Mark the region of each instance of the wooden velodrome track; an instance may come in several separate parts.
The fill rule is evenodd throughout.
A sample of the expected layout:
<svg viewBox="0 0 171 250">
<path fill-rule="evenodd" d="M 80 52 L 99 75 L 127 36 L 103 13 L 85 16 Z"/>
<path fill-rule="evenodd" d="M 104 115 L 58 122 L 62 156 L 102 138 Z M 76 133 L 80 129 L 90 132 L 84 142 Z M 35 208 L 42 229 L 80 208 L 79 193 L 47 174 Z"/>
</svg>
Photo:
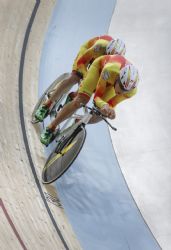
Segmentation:
<svg viewBox="0 0 171 250">
<path fill-rule="evenodd" d="M 0 90 L 1 94 L 0 101 L 0 122 L 1 126 L 0 135 L 0 217 L 0 249 L 59 249 L 81 249 L 79 244 L 66 217 L 63 209 L 52 186 L 48 186 L 48 190 L 40 183 L 41 170 L 44 160 L 43 149 L 38 141 L 38 137 L 35 131 L 31 130 L 30 115 L 37 98 L 38 70 L 39 66 L 41 49 L 48 24 L 54 5 L 56 1 L 52 0 L 45 1 L 27 0 L 20 1 L 0 0 L 0 32 L 1 36 L 0 55 Z"/>
<path fill-rule="evenodd" d="M 20 1 L 0 0 L 0 32 L 1 36 L 0 51 L 0 126 L 0 218 L 0 249 L 73 249 L 82 249 L 69 223 L 53 186 L 43 186 L 40 181 L 41 171 L 44 161 L 44 148 L 40 144 L 36 130 L 33 130 L 30 121 L 30 117 L 38 96 L 37 89 L 40 59 L 43 42 L 54 5 L 56 0 L 41 0 L 26 0 Z M 170 130 L 169 116 L 170 112 L 170 85 L 168 70 L 166 74 L 166 64 L 170 66 L 168 53 L 168 44 L 162 44 L 167 40 L 161 38 L 167 34 L 169 39 L 169 29 L 163 34 L 163 27 L 169 28 L 169 20 L 166 10 L 169 5 L 169 1 L 165 0 L 165 4 L 150 0 L 151 6 L 156 7 L 150 11 L 149 4 L 145 3 L 138 7 L 136 19 L 140 22 L 134 22 L 134 8 L 129 8 L 131 4 L 124 0 L 120 0 L 119 3 L 123 8 L 125 16 L 129 16 L 130 26 L 134 23 L 134 30 L 139 42 L 139 48 L 132 42 L 133 34 L 127 29 L 127 25 L 118 25 L 121 18 L 116 12 L 109 32 L 113 35 L 117 34 L 125 36 L 129 48 L 132 43 L 132 49 L 127 52 L 131 57 L 138 50 L 136 59 L 142 72 L 143 84 L 140 85 L 140 94 L 137 100 L 138 105 L 134 113 L 137 117 L 136 128 L 131 123 L 135 119 L 130 119 L 130 124 L 124 121 L 131 113 L 131 106 L 123 106 L 124 112 L 120 112 L 117 126 L 121 131 L 114 139 L 116 152 L 124 175 L 134 197 L 144 217 L 163 249 L 170 249 L 170 179 L 170 139 L 168 135 Z M 158 66 L 155 56 L 160 50 L 163 57 L 160 78 L 155 72 Z M 162 82 L 164 78 L 166 92 L 162 91 L 158 79 Z M 149 35 L 151 40 L 157 38 L 153 44 L 155 53 L 149 45 Z M 149 24 L 149 19 L 156 33 L 152 34 Z M 133 0 L 132 4 L 138 5 L 138 0 Z M 156 69 L 149 74 L 148 69 Z M 139 17 L 145 12 L 144 19 Z M 124 145 L 123 141 L 130 142 L 129 147 L 126 142 Z M 155 90 L 152 83 L 157 84 Z M 157 97 L 160 92 L 160 101 Z M 128 132 L 132 129 L 133 135 Z M 148 60 L 150 55 L 153 60 Z M 127 132 L 122 134 L 122 129 Z M 131 136 L 138 139 L 132 140 Z M 142 48 L 142 54 L 138 51 Z M 122 111 L 122 105 L 118 108 Z M 158 31 L 162 32 L 160 37 Z M 126 124 L 126 128 L 121 126 Z"/>
</svg>

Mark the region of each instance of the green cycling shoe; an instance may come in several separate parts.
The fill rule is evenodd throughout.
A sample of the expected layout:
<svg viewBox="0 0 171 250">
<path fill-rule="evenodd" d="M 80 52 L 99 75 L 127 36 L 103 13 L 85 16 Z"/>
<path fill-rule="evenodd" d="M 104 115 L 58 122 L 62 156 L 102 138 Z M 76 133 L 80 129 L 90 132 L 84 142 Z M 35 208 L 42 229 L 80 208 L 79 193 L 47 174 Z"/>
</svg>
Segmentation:
<svg viewBox="0 0 171 250">
<path fill-rule="evenodd" d="M 37 109 L 37 110 L 35 114 L 35 118 L 40 122 L 41 122 L 48 116 L 49 112 L 49 108 L 47 106 L 43 105 L 41 106 Z"/>
<path fill-rule="evenodd" d="M 44 130 L 40 136 L 40 139 L 41 143 L 45 145 L 46 146 L 48 146 L 55 138 L 59 132 L 59 129 L 58 129 L 54 131 L 53 131 L 49 128 L 47 126 L 45 130 Z"/>
</svg>

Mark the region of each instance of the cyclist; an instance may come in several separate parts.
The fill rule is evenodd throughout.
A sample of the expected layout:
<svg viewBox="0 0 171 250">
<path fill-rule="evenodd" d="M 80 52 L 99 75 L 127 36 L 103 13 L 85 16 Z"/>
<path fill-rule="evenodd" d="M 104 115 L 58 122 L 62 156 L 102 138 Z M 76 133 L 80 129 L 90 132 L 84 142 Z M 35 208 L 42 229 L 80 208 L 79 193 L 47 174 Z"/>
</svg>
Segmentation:
<svg viewBox="0 0 171 250">
<path fill-rule="evenodd" d="M 126 50 L 124 42 L 120 39 L 113 39 L 111 36 L 105 35 L 97 37 L 91 39 L 81 46 L 80 50 L 74 62 L 72 70 L 70 77 L 61 82 L 58 87 L 51 96 L 43 105 L 39 107 L 35 114 L 35 118 L 41 121 L 48 115 L 50 107 L 62 94 L 66 92 L 67 89 L 72 87 L 74 84 L 79 83 L 81 79 L 85 78 L 85 77 L 87 73 L 87 69 L 94 60 L 98 57 L 102 55 L 109 54 L 117 54 L 124 55 Z"/>
<path fill-rule="evenodd" d="M 40 139 L 43 144 L 48 145 L 52 141 L 55 136 L 57 131 L 56 128 L 60 123 L 72 115 L 76 110 L 80 108 L 82 104 L 87 104 L 91 97 L 94 92 L 94 103 L 107 118 L 114 119 L 115 117 L 115 106 L 122 101 L 135 95 L 137 91 L 137 85 L 139 80 L 139 76 L 138 71 L 126 58 L 120 55 L 106 55 L 98 58 L 94 61 L 90 67 L 86 77 L 82 82 L 80 86 L 77 94 L 75 98 L 69 103 L 64 106 L 49 126 L 45 129 L 41 135 Z M 90 123 L 95 123 L 93 121 Z M 97 119 L 94 120 L 97 122 Z"/>
</svg>

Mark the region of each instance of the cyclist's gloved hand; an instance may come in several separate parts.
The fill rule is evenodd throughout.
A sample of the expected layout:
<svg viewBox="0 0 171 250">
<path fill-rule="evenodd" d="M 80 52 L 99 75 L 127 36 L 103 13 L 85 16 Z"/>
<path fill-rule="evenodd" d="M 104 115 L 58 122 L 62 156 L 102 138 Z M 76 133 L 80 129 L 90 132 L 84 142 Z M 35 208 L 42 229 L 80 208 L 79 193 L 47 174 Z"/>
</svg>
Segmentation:
<svg viewBox="0 0 171 250">
<path fill-rule="evenodd" d="M 112 108 L 107 104 L 105 104 L 100 110 L 101 113 L 105 116 L 111 119 L 114 119 L 116 115 L 115 116 L 115 112 L 113 108 Z"/>
<path fill-rule="evenodd" d="M 110 108 L 110 110 L 108 114 L 108 118 L 113 119 L 115 119 L 116 116 L 115 111 L 113 108 Z"/>
</svg>

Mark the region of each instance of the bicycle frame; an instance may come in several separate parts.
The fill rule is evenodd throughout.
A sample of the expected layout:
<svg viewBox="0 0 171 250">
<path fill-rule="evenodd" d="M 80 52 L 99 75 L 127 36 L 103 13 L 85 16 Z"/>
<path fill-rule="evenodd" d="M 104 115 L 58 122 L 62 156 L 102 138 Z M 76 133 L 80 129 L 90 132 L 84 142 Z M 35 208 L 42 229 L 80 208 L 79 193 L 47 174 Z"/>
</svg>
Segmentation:
<svg viewBox="0 0 171 250">
<path fill-rule="evenodd" d="M 86 126 L 89 122 L 90 120 L 93 116 L 95 114 L 101 117 L 112 129 L 116 131 L 117 129 L 111 125 L 96 107 L 93 107 L 91 108 L 85 105 L 82 105 L 82 106 L 84 113 L 83 115 L 75 114 L 74 114 L 69 118 L 65 121 L 62 123 L 64 123 L 62 127 L 60 129 L 60 134 L 56 137 L 56 141 L 57 141 L 61 140 L 64 135 L 67 136 L 73 133 L 75 129 L 79 126 Z M 72 119 L 74 119 L 74 123 L 72 125 L 68 126 Z M 75 123 L 75 119 L 79 119 L 79 121 Z M 90 111 L 90 112 L 88 111 L 89 109 Z"/>
<path fill-rule="evenodd" d="M 57 143 L 56 147 L 47 160 L 42 172 L 42 179 L 43 183 L 50 183 L 54 181 L 60 177 L 71 165 L 74 161 L 78 155 L 84 144 L 86 137 L 86 131 L 85 127 L 89 122 L 93 115 L 95 114 L 99 116 L 103 119 L 108 123 L 104 117 L 100 112 L 99 110 L 95 108 L 96 107 L 91 108 L 87 106 L 82 106 L 84 113 L 83 115 L 74 114 L 69 118 L 65 121 L 63 122 L 63 126 L 61 126 L 59 135 L 56 138 Z M 69 127 L 68 125 L 72 120 L 74 118 L 74 122 Z M 116 129 L 117 128 L 112 127 L 110 123 L 109 124 L 115 131 Z M 75 119 L 79 119 L 79 121 L 75 122 Z M 91 110 L 90 112 L 88 111 Z"/>
<path fill-rule="evenodd" d="M 72 116 L 62 123 L 62 126 L 60 128 L 60 134 L 56 137 L 56 141 L 62 140 L 61 139 L 64 135 L 67 136 L 73 133 L 75 129 L 79 126 L 83 125 L 84 126 L 88 123 L 91 118 L 93 114 L 91 114 L 89 113 L 87 108 L 85 107 L 83 107 L 84 114 L 82 115 L 77 114 L 73 114 Z M 71 121 L 74 120 L 72 124 L 69 126 L 68 126 Z M 75 123 L 75 119 L 79 119 L 79 121 Z"/>
</svg>

